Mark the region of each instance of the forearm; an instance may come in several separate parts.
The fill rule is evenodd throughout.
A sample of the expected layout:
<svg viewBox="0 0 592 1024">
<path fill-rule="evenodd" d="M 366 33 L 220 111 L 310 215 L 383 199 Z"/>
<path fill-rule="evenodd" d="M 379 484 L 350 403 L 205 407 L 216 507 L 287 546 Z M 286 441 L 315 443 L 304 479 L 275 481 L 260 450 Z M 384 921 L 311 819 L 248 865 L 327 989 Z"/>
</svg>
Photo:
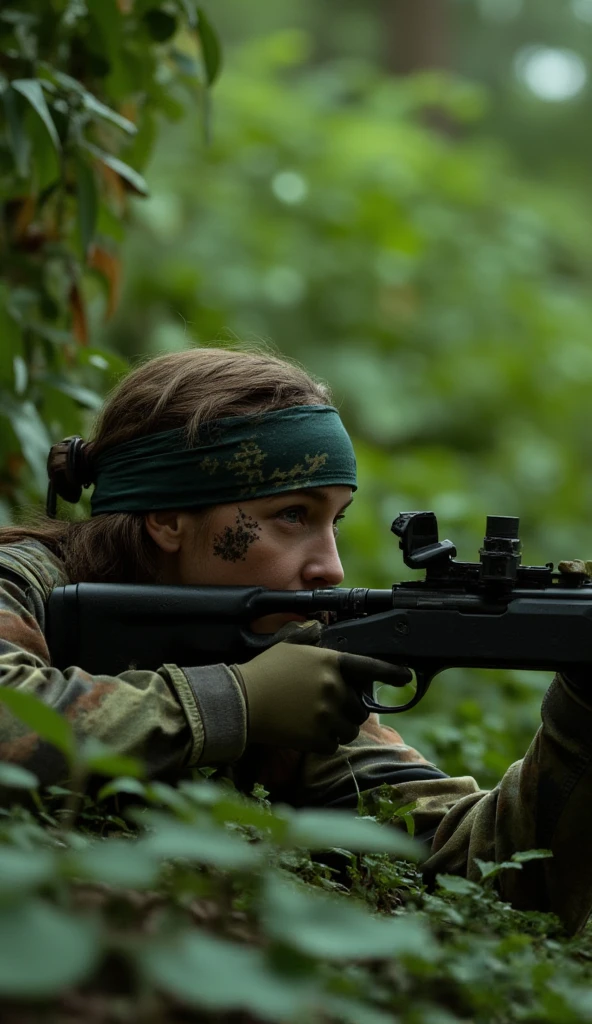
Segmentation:
<svg viewBox="0 0 592 1024">
<path fill-rule="evenodd" d="M 512 765 L 493 792 L 468 794 L 442 816 L 433 841 L 432 853 L 424 867 L 427 878 L 433 878 L 438 873 L 459 873 L 477 881 L 481 877 L 475 858 L 499 862 L 507 860 L 515 851 L 542 848 L 552 851 L 552 858 L 529 862 L 520 870 L 505 870 L 499 875 L 497 882 L 500 895 L 518 908 L 553 912 L 561 918 L 570 932 L 575 932 L 585 924 L 592 908 L 592 821 L 590 813 L 592 790 L 592 709 L 584 703 L 557 676 L 543 701 L 542 724 L 524 759 Z"/>
<path fill-rule="evenodd" d="M 5 579 L 0 585 L 0 687 L 9 687 L 37 697 L 66 717 L 80 741 L 91 735 L 118 752 L 140 758 L 149 777 L 178 772 L 191 765 L 222 763 L 239 757 L 244 748 L 246 737 L 246 716 L 240 690 L 233 675 L 223 665 L 184 670 L 174 665 L 163 666 L 157 671 L 130 670 L 117 676 L 92 675 L 76 665 L 62 672 L 51 666 L 43 631 L 43 596 L 33 587 L 24 589 Z M 43 784 L 62 781 L 67 771 L 64 760 L 55 749 L 43 741 L 0 704 L 0 758 L 25 765 L 35 772 Z M 228 715 L 216 715 L 214 709 L 216 698 L 224 702 L 225 695 Z"/>
</svg>

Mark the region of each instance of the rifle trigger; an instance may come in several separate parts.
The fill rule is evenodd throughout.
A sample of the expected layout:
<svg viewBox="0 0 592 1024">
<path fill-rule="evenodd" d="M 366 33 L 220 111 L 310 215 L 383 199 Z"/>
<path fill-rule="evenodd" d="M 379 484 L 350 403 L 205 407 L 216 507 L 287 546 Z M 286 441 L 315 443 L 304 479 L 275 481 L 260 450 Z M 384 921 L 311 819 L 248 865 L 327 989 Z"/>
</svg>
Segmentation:
<svg viewBox="0 0 592 1024">
<path fill-rule="evenodd" d="M 416 690 L 411 700 L 404 704 L 392 706 L 388 705 L 382 705 L 378 703 L 366 693 L 362 694 L 362 703 L 369 710 L 381 714 L 391 714 L 400 713 L 408 710 L 417 705 L 424 697 L 433 679 L 440 669 L 430 670 L 415 669 L 416 685 Z"/>
</svg>

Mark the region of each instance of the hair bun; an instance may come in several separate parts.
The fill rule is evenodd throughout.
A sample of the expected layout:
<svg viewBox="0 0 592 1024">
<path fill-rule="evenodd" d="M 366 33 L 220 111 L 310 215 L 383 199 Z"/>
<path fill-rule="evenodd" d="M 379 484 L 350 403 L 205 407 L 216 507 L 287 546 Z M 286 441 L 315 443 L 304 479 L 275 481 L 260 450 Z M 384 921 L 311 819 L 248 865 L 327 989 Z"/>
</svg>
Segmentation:
<svg viewBox="0 0 592 1024">
<path fill-rule="evenodd" d="M 91 457 L 92 445 L 81 438 L 78 434 L 52 445 L 47 459 L 47 469 L 49 481 L 46 512 L 51 517 L 55 519 L 58 495 L 66 501 L 73 504 L 80 500 L 82 489 L 90 486 L 94 479 Z"/>
</svg>

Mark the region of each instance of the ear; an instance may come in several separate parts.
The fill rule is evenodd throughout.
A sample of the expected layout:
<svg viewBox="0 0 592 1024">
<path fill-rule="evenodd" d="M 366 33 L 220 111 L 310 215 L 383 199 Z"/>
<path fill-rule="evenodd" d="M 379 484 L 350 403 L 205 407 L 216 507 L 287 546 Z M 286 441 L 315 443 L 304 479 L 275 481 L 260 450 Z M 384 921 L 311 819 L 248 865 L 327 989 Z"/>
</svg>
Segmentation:
<svg viewBox="0 0 592 1024">
<path fill-rule="evenodd" d="M 185 530 L 185 524 L 184 519 L 179 512 L 167 510 L 148 512 L 145 516 L 145 523 L 146 529 L 153 541 L 166 553 L 176 553 L 180 549 Z"/>
</svg>

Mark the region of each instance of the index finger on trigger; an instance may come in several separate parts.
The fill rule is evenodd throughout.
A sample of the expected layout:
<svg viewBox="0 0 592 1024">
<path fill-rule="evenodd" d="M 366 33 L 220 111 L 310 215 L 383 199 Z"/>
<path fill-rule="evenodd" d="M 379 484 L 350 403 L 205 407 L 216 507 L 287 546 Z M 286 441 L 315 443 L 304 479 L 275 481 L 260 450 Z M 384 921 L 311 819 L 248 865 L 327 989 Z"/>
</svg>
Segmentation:
<svg viewBox="0 0 592 1024">
<path fill-rule="evenodd" d="M 394 686 L 404 686 L 411 682 L 413 677 L 411 672 L 406 666 L 396 665 L 365 656 L 347 653 L 339 655 L 339 670 L 344 680 L 351 684 L 362 684 L 378 682 Z"/>
</svg>

